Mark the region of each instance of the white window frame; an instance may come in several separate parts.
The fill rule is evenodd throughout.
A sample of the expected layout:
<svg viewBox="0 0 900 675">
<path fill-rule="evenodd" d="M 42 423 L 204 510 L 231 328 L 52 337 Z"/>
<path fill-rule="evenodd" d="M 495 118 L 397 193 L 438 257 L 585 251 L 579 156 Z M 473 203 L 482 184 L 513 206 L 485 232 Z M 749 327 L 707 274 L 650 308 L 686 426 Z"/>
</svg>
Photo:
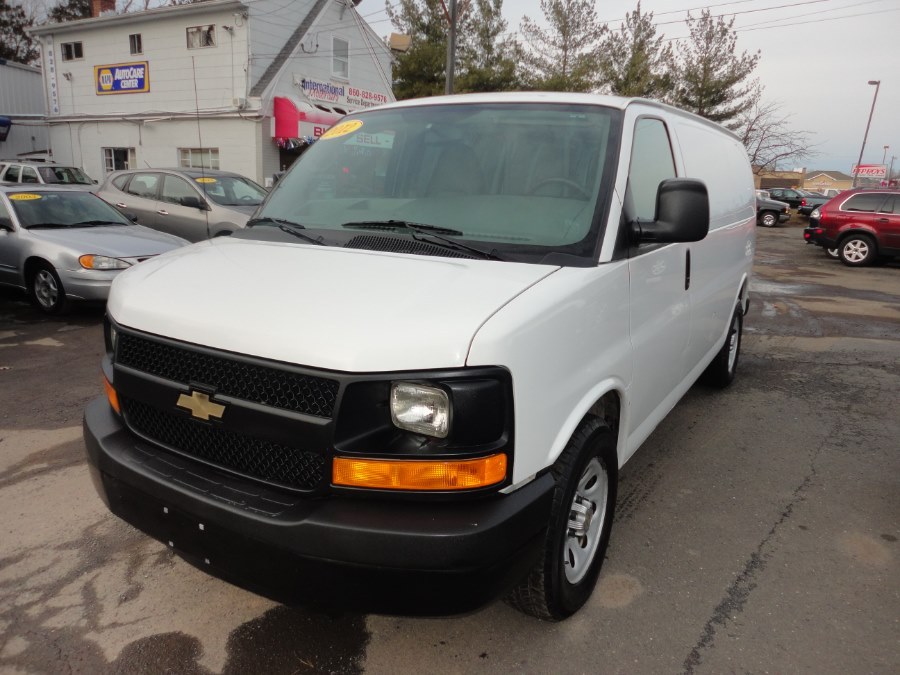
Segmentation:
<svg viewBox="0 0 900 675">
<path fill-rule="evenodd" d="M 135 148 L 131 147 L 102 147 L 102 151 L 105 175 L 117 170 L 124 170 L 136 168 L 136 155 Z M 127 155 L 126 166 L 122 169 L 115 169 L 115 157 L 114 155 L 116 150 L 120 151 L 123 150 L 127 151 Z"/>
<path fill-rule="evenodd" d="M 186 28 L 186 42 L 188 50 L 210 48 L 217 46 L 216 33 L 216 24 L 208 24 L 206 25 L 191 26 Z M 213 39 L 210 44 L 203 44 L 205 34 Z M 192 35 L 197 35 L 197 44 L 192 45 Z"/>
<path fill-rule="evenodd" d="M 129 34 L 129 44 L 130 54 L 134 55 L 137 54 L 143 54 L 142 43 L 142 36 L 141 32 L 136 34 Z"/>
<path fill-rule="evenodd" d="M 350 51 L 350 39 L 334 35 L 332 35 L 332 73 L 335 77 L 349 81 Z M 345 52 L 347 56 L 340 57 L 338 53 L 338 40 L 346 45 Z"/>
<path fill-rule="evenodd" d="M 205 148 L 178 148 L 178 166 L 182 168 L 219 170 L 220 166 L 219 148 Z M 204 158 L 208 158 L 208 162 L 204 163 Z"/>
<path fill-rule="evenodd" d="M 84 56 L 83 43 L 80 41 L 75 41 L 73 42 L 69 42 L 61 43 L 60 47 L 61 51 L 61 60 L 65 62 L 83 60 Z M 67 57 L 66 51 L 68 46 L 71 52 L 71 56 Z M 82 53 L 78 55 L 75 54 L 76 49 Z"/>
</svg>

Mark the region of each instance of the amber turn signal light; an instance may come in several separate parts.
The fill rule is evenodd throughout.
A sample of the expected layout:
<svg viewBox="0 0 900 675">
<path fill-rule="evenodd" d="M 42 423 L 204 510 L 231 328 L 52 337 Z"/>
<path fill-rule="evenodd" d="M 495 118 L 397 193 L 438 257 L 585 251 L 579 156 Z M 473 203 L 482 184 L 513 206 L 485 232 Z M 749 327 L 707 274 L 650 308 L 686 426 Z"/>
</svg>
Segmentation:
<svg viewBox="0 0 900 675">
<path fill-rule="evenodd" d="M 117 393 L 110 382 L 109 382 L 104 375 L 103 381 L 106 394 L 109 402 L 114 411 L 118 414 L 121 414 Z"/>
<path fill-rule="evenodd" d="M 391 490 L 450 491 L 482 488 L 502 482 L 506 478 L 507 460 L 506 454 L 497 454 L 486 457 L 468 460 L 392 460 L 337 457 L 333 463 L 333 485 L 340 486 Z"/>
</svg>

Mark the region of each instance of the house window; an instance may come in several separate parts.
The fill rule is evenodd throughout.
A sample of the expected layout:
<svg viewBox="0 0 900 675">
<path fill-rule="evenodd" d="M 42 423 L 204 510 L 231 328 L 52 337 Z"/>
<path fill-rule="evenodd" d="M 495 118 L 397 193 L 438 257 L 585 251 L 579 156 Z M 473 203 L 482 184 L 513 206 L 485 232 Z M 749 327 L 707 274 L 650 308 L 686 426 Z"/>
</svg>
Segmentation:
<svg viewBox="0 0 900 675">
<path fill-rule="evenodd" d="M 333 75 L 343 78 L 349 78 L 349 41 L 342 38 L 333 37 Z"/>
<path fill-rule="evenodd" d="M 218 148 L 179 148 L 179 165 L 183 168 L 188 168 L 219 169 L 219 152 Z"/>
<path fill-rule="evenodd" d="M 131 34 L 129 36 L 130 54 L 142 54 L 142 38 L 141 34 Z"/>
<path fill-rule="evenodd" d="M 187 45 L 188 49 L 195 49 L 215 46 L 215 25 L 204 25 L 200 26 L 190 27 L 186 29 L 187 41 Z"/>
<path fill-rule="evenodd" d="M 107 147 L 102 149 L 103 151 L 105 173 L 109 173 L 113 171 L 130 169 L 136 165 L 134 148 L 123 148 Z"/>
<path fill-rule="evenodd" d="M 82 42 L 70 42 L 61 44 L 62 61 L 70 61 L 84 58 L 83 57 L 83 51 Z"/>
</svg>

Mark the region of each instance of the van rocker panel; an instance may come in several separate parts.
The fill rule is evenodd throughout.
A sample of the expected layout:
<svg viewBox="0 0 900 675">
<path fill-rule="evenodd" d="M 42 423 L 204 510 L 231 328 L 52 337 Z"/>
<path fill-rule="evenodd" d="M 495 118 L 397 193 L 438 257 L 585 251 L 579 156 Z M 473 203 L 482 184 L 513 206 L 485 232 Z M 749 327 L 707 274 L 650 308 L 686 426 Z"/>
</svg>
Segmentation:
<svg viewBox="0 0 900 675">
<path fill-rule="evenodd" d="M 133 438 L 103 398 L 94 400 L 85 411 L 83 430 L 91 475 L 98 493 L 114 514 L 174 549 L 176 553 L 210 574 L 282 602 L 335 605 L 369 610 L 421 614 L 442 614 L 471 610 L 504 593 L 534 565 L 542 548 L 552 500 L 553 478 L 548 472 L 513 493 L 484 499 L 428 503 L 420 500 L 353 499 L 337 497 L 315 500 L 249 485 L 198 464 L 176 458 L 170 463 L 153 456 L 153 447 Z"/>
</svg>

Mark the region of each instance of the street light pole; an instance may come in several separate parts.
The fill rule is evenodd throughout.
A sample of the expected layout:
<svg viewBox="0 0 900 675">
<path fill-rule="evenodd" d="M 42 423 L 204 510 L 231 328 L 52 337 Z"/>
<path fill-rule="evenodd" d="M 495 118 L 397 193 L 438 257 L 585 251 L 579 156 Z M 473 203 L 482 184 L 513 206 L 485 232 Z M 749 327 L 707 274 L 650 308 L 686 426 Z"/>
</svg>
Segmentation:
<svg viewBox="0 0 900 675">
<path fill-rule="evenodd" d="M 857 170 L 854 175 L 852 186 L 854 189 L 857 185 L 859 171 L 859 167 L 861 164 L 864 151 L 870 126 L 880 85 L 880 80 L 871 80 L 867 83 L 876 87 L 870 112 L 859 157 L 857 164 Z"/>
<path fill-rule="evenodd" d="M 885 164 L 887 152 L 890 147 L 889 145 L 884 145 L 883 148 L 884 150 L 882 164 L 883 165 Z"/>
</svg>

